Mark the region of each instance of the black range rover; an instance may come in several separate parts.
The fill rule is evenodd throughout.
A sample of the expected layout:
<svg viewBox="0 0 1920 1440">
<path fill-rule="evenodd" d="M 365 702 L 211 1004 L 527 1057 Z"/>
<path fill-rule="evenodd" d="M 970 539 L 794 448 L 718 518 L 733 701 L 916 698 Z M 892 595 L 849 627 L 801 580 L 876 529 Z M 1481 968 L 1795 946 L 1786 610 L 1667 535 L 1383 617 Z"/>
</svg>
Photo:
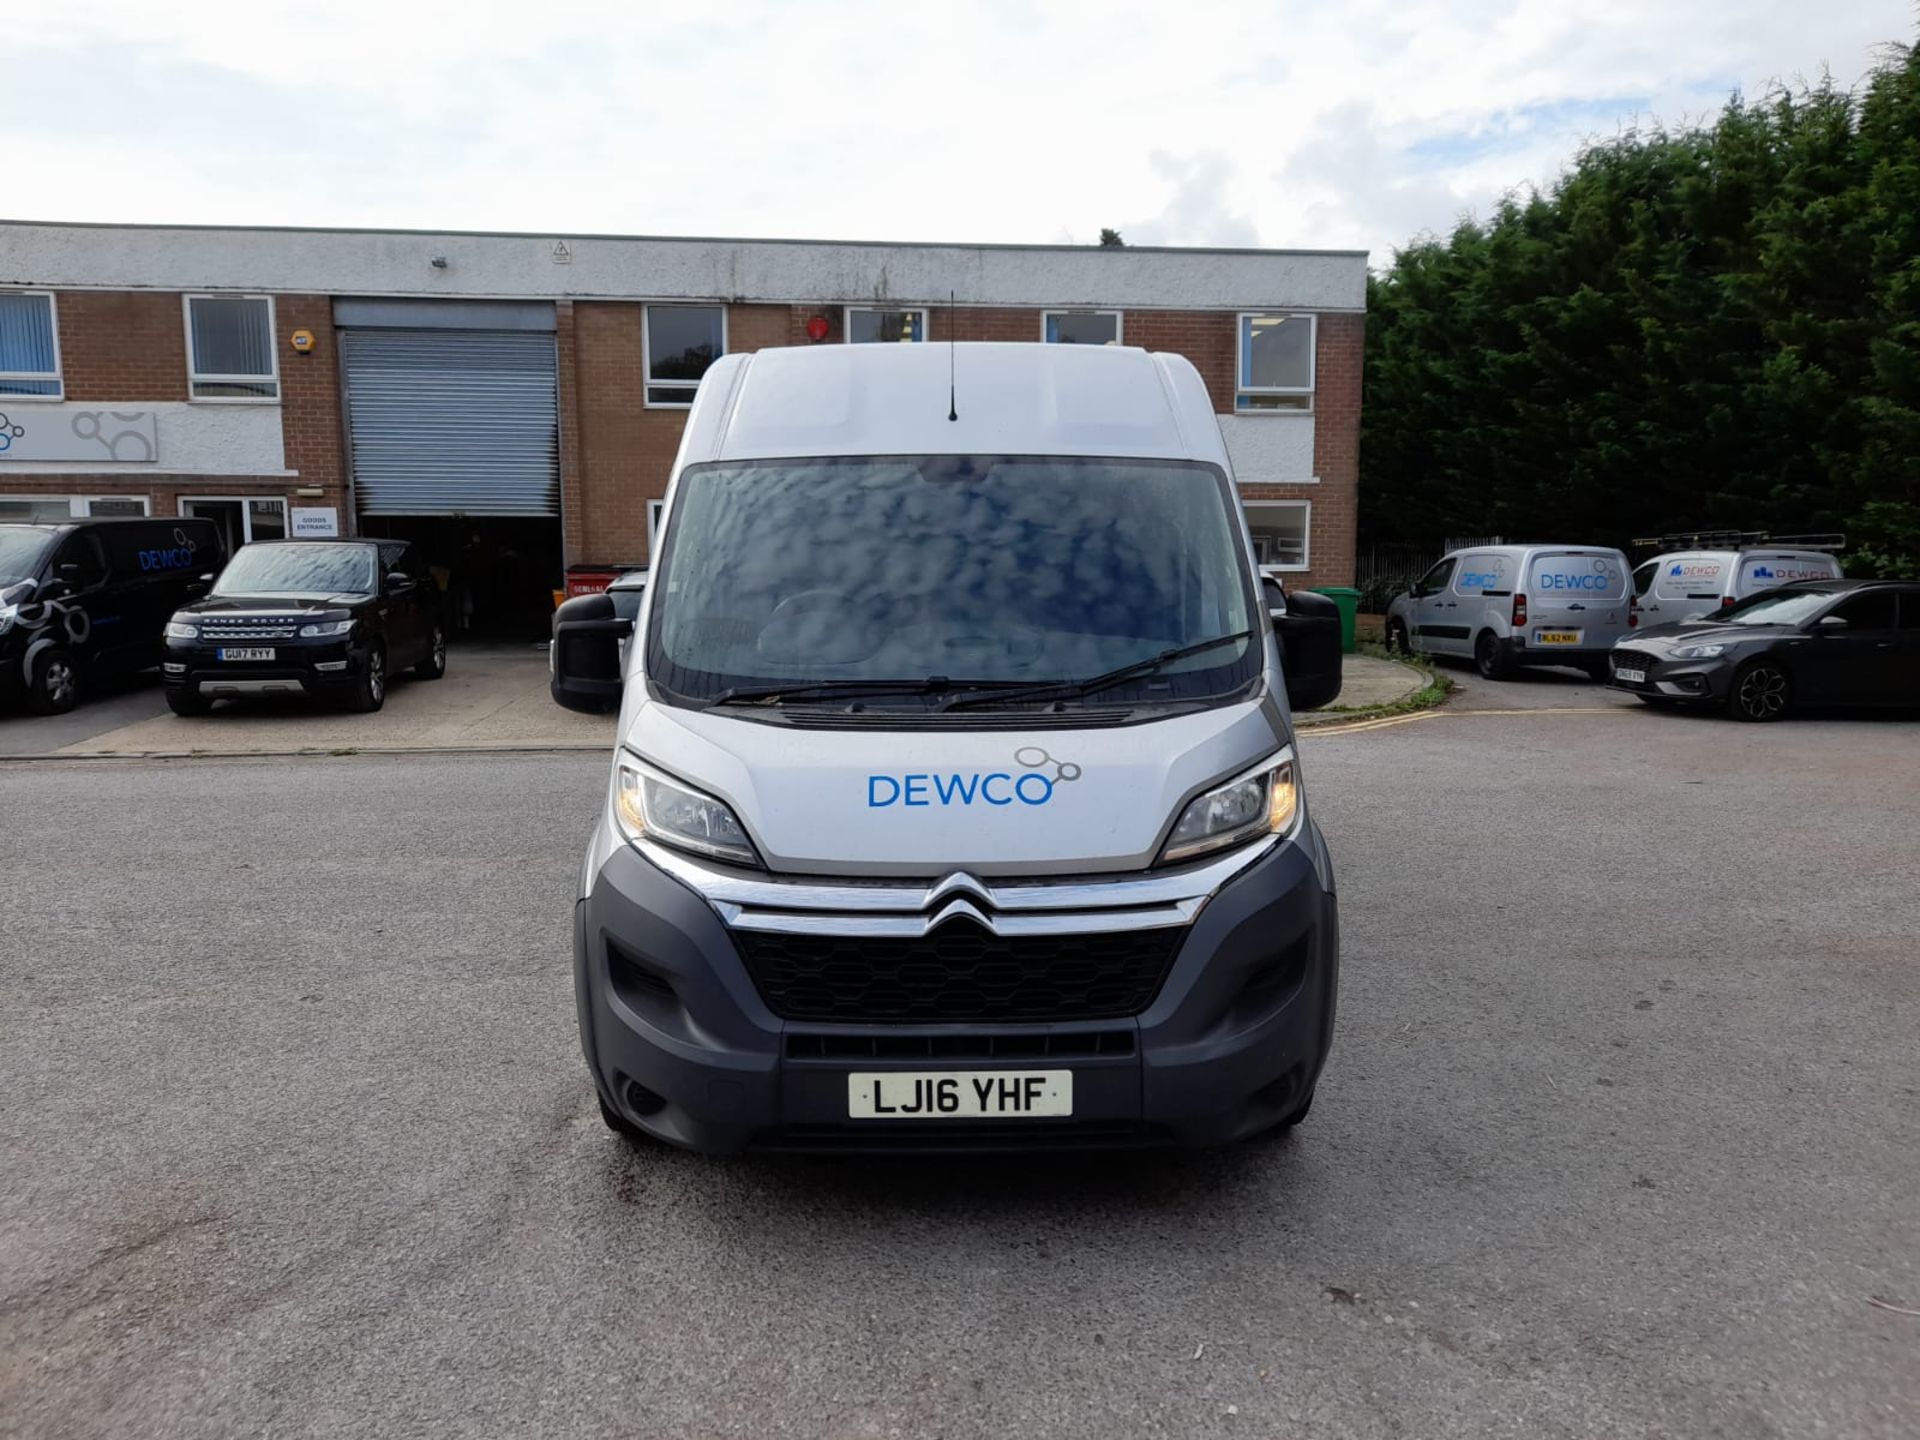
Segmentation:
<svg viewBox="0 0 1920 1440">
<path fill-rule="evenodd" d="M 409 666 L 420 679 L 437 679 L 445 673 L 445 631 L 438 591 L 409 544 L 392 540 L 265 541 L 241 547 L 220 574 L 207 598 L 175 613 L 167 626 L 163 675 L 169 705 L 176 715 L 204 715 L 216 699 L 261 694 L 302 694 L 338 700 L 359 711 L 376 711 L 383 705 L 390 675 Z"/>
</svg>

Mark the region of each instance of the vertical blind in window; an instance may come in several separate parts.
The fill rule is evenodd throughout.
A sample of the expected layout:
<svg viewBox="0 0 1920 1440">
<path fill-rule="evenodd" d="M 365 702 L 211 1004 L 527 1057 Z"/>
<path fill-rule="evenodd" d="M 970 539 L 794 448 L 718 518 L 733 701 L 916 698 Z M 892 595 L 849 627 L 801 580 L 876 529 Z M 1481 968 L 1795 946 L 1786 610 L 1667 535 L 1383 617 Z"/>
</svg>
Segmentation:
<svg viewBox="0 0 1920 1440">
<path fill-rule="evenodd" d="M 269 302 L 262 298 L 196 297 L 189 301 L 191 360 L 194 396 L 276 396 Z"/>
<path fill-rule="evenodd" d="M 0 294 L 0 395 L 58 396 L 62 393 L 56 358 L 52 300 L 45 294 Z"/>
</svg>

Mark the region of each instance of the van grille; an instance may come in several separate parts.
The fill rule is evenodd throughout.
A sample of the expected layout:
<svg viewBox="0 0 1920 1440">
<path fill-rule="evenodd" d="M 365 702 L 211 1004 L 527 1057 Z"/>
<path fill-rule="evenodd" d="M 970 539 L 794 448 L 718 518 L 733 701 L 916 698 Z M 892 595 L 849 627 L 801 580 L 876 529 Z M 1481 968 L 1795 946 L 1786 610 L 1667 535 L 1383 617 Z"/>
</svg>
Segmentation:
<svg viewBox="0 0 1920 1440">
<path fill-rule="evenodd" d="M 756 987 L 769 1009 L 786 1019 L 854 1023 L 895 1022 L 1032 1022 L 1114 1019 L 1140 1014 L 1155 998 L 1186 930 L 1182 927 L 1059 935 L 999 936 L 967 919 L 955 919 L 915 938 L 804 934 L 736 929 L 734 934 Z"/>
</svg>

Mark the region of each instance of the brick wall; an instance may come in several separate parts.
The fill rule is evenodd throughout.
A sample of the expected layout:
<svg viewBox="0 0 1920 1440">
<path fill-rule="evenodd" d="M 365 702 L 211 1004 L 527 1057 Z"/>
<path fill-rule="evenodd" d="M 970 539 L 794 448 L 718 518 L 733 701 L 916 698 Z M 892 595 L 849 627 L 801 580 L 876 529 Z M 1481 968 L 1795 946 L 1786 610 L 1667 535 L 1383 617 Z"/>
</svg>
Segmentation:
<svg viewBox="0 0 1920 1440">
<path fill-rule="evenodd" d="M 1297 588 L 1353 584 L 1357 529 L 1357 495 L 1364 315 L 1322 314 L 1318 321 L 1315 361 L 1315 393 L 1314 472 L 1320 479 L 1316 485 L 1245 485 L 1240 488 L 1244 499 L 1284 499 L 1310 501 L 1309 571 L 1285 576 L 1288 585 Z"/>
<path fill-rule="evenodd" d="M 79 402 L 164 402 L 188 400 L 183 298 L 179 294 L 160 292 L 81 292 L 59 292 L 56 301 L 62 366 L 67 400 Z"/>
<path fill-rule="evenodd" d="M 47 496 L 146 496 L 153 517 L 176 516 L 182 495 L 275 496 L 291 505 L 333 506 L 347 528 L 351 523 L 346 491 L 345 450 L 331 299 L 315 295 L 278 295 L 274 305 L 275 342 L 281 379 L 280 417 L 283 437 L 283 468 L 300 471 L 297 477 L 264 475 L 143 475 L 139 472 L 14 474 L 0 467 L 0 494 Z M 183 302 L 178 292 L 59 292 L 56 301 L 65 395 L 68 402 L 114 404 L 130 409 L 188 400 L 186 337 Z M 302 327 L 313 333 L 315 347 L 304 355 L 292 350 L 287 337 Z M 300 496 L 295 489 L 320 486 L 320 496 Z M 162 435 L 162 465 L 167 457 Z"/>
</svg>

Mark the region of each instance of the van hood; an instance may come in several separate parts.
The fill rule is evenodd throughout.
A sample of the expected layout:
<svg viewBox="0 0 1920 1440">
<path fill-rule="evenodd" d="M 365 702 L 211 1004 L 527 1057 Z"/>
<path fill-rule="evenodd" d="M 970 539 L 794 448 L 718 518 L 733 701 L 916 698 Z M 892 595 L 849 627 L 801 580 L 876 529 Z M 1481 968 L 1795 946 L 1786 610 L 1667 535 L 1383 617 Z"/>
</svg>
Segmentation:
<svg viewBox="0 0 1920 1440">
<path fill-rule="evenodd" d="M 1084 729 L 904 730 L 827 730 L 757 722 L 726 711 L 689 711 L 647 699 L 628 713 L 621 744 L 640 758 L 730 804 L 770 869 L 791 873 L 932 876 L 962 869 L 978 874 L 1065 874 L 1138 870 L 1151 864 L 1178 810 L 1196 793 L 1270 756 L 1289 739 L 1277 708 L 1260 700 L 1133 725 Z"/>
</svg>

